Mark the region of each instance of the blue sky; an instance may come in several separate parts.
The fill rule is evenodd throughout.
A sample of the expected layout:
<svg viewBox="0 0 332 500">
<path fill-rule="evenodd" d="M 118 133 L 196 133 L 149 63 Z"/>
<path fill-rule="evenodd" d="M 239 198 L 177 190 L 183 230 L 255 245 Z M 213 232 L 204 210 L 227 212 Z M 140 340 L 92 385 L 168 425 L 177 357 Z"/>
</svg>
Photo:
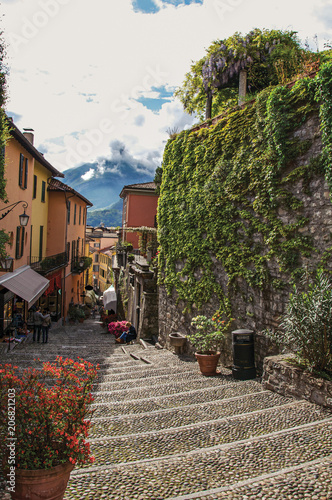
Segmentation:
<svg viewBox="0 0 332 500">
<path fill-rule="evenodd" d="M 161 7 L 152 0 L 133 0 L 133 7 L 136 12 L 141 12 L 150 14 L 152 13 L 156 13 L 160 11 Z M 177 6 L 195 4 L 193 3 L 203 4 L 203 0 L 162 0 L 162 4 L 165 6 L 170 5 Z"/>
<path fill-rule="evenodd" d="M 83 164 L 110 158 L 114 155 L 114 140 L 124 145 L 132 157 L 150 166 L 152 172 L 160 165 L 170 129 L 182 130 L 191 126 L 198 120 L 184 113 L 180 102 L 173 97 L 174 90 L 181 85 L 192 62 L 201 58 L 212 41 L 230 36 L 236 31 L 247 33 L 253 28 L 294 29 L 302 40 L 317 35 L 320 49 L 332 38 L 332 0 L 192 0 L 75 0 L 0 0 L 0 26 L 8 47 L 7 63 L 9 68 L 7 110 L 19 128 L 33 128 L 35 132 L 35 144 L 55 167 L 62 171 Z"/>
<path fill-rule="evenodd" d="M 173 92 L 174 94 L 174 89 L 167 90 L 164 85 L 159 87 L 151 87 L 151 97 L 145 96 L 147 97 L 141 96 L 136 100 L 148 109 L 154 112 L 160 111 L 163 105 L 168 102 L 168 103 L 172 102 Z"/>
</svg>

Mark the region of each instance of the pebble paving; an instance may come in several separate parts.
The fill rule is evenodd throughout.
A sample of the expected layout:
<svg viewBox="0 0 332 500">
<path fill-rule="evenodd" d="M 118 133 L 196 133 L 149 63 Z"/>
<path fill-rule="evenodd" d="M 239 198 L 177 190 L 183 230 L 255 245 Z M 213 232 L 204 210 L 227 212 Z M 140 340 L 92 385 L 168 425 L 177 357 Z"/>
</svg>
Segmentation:
<svg viewBox="0 0 332 500">
<path fill-rule="evenodd" d="M 220 374 L 215 377 L 202 377 L 194 360 L 146 345 L 137 344 L 126 346 L 116 345 L 112 336 L 105 334 L 98 321 L 89 320 L 79 325 L 51 328 L 49 345 L 28 342 L 7 353 L 0 353 L 0 362 L 12 363 L 22 368 L 29 366 L 39 367 L 42 361 L 54 360 L 57 355 L 74 358 L 80 356 L 100 367 L 98 380 L 94 387 L 94 412 L 89 440 L 96 459 L 94 463 L 73 471 L 63 500 L 96 499 L 133 500 L 220 500 L 291 500 L 295 499 L 332 500 L 332 412 L 307 402 L 293 400 L 262 389 L 259 380 L 235 381 L 230 371 L 220 366 Z M 10 499 L 9 495 L 0 486 L 0 499 Z"/>
</svg>

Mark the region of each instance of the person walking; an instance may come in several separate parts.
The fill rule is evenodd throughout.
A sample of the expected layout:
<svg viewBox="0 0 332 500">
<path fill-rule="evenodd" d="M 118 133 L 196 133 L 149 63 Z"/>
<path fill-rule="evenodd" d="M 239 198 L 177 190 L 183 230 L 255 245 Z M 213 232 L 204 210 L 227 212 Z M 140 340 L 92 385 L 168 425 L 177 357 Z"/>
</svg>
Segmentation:
<svg viewBox="0 0 332 500">
<path fill-rule="evenodd" d="M 38 344 L 40 340 L 40 336 L 42 327 L 42 323 L 44 318 L 41 312 L 41 308 L 39 307 L 37 307 L 37 308 L 33 315 L 34 324 L 33 341 L 34 343 L 37 337 L 37 339 Z"/>
<path fill-rule="evenodd" d="M 42 342 L 44 343 L 48 343 L 48 335 L 49 329 L 51 325 L 51 317 L 48 310 L 44 310 L 43 313 L 42 332 Z"/>
</svg>

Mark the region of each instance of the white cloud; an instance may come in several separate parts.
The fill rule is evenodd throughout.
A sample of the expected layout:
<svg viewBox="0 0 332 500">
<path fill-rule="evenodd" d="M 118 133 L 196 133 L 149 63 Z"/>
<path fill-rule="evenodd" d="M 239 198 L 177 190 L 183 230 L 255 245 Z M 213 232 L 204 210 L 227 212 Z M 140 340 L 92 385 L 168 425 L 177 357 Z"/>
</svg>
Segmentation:
<svg viewBox="0 0 332 500">
<path fill-rule="evenodd" d="M 89 180 L 94 176 L 95 172 L 95 170 L 91 168 L 89 168 L 91 169 L 80 177 L 85 181 L 88 181 Z"/>
<path fill-rule="evenodd" d="M 152 88 L 164 85 L 169 89 L 180 85 L 193 60 L 201 58 L 213 40 L 226 37 L 237 31 L 247 32 L 254 27 L 292 29 L 297 30 L 302 39 L 318 35 L 321 49 L 331 26 L 330 20 L 320 14 L 329 11 L 330 0 L 268 0 L 205 0 L 203 4 L 198 3 L 178 6 L 161 4 L 161 10 L 155 14 L 135 13 L 130 0 L 99 0 L 93 3 L 89 0 L 30 0 L 2 4 L 4 36 L 10 45 L 8 49 L 10 70 L 8 110 L 21 117 L 17 126 L 34 128 L 36 136 L 35 143 L 42 146 L 48 160 L 58 169 L 62 170 L 109 155 L 109 144 L 115 140 L 124 141 L 134 158 L 148 158 L 150 151 L 156 164 L 160 162 L 168 128 L 185 128 L 193 123 L 193 118 L 184 114 L 179 101 L 165 102 L 158 112 L 151 111 L 135 100 L 141 96 L 159 97 Z"/>
</svg>

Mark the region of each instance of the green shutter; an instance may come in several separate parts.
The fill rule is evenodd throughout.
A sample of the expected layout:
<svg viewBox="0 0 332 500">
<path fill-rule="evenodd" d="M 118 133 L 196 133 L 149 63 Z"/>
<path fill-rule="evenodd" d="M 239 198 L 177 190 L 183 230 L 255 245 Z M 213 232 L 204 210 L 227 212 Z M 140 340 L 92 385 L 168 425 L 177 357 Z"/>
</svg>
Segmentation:
<svg viewBox="0 0 332 500">
<path fill-rule="evenodd" d="M 24 182 L 24 188 L 27 188 L 28 182 L 28 158 L 26 158 L 25 161 L 25 165 Z"/>
<path fill-rule="evenodd" d="M 20 258 L 20 241 L 21 227 L 19 226 L 17 226 L 16 235 L 16 243 L 15 258 L 18 259 Z"/>
<path fill-rule="evenodd" d="M 43 226 L 40 226 L 40 230 L 39 247 L 39 261 L 41 261 L 43 256 Z"/>
<path fill-rule="evenodd" d="M 24 246 L 25 232 L 25 228 L 26 227 L 22 226 L 21 231 L 21 251 L 20 256 L 22 257 L 24 253 Z"/>
<path fill-rule="evenodd" d="M 33 193 L 33 199 L 35 199 L 37 195 L 37 177 L 38 176 L 34 175 Z"/>
<path fill-rule="evenodd" d="M 19 172 L 19 186 L 21 186 L 22 188 L 23 182 L 23 169 L 24 157 L 22 153 L 20 155 Z"/>
<path fill-rule="evenodd" d="M 42 186 L 41 201 L 44 202 L 45 202 L 45 197 L 46 185 L 45 181 L 42 181 Z"/>
</svg>

